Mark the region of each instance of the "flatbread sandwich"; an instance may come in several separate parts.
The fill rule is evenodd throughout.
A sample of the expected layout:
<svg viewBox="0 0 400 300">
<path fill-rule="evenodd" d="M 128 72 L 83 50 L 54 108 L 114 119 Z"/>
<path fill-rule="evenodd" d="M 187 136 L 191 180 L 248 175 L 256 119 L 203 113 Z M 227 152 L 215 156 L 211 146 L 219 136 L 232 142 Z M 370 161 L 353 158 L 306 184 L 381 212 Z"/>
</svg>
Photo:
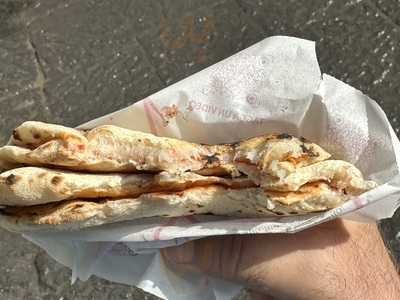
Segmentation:
<svg viewBox="0 0 400 300">
<path fill-rule="evenodd" d="M 332 159 L 330 154 L 313 142 L 284 133 L 259 136 L 231 144 L 209 145 L 199 144 L 171 138 L 162 137 L 109 125 L 102 126 L 86 131 L 40 122 L 30 121 L 22 124 L 14 130 L 8 144 L 0 148 L 0 225 L 14 231 L 53 230 L 72 230 L 109 223 L 151 217 L 174 217 L 201 214 L 242 217 L 256 217 L 297 215 L 329 210 L 362 193 L 375 187 L 376 183 L 366 180 L 356 167 L 345 161 Z"/>
</svg>

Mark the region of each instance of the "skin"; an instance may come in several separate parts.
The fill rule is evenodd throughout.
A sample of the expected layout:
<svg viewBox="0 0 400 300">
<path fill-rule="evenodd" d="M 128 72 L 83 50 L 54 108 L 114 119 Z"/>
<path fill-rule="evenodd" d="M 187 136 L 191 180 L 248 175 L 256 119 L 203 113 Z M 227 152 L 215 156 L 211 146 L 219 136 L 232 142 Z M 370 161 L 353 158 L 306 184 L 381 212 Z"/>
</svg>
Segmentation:
<svg viewBox="0 0 400 300">
<path fill-rule="evenodd" d="M 253 291 L 252 299 L 311 299 L 315 300 L 338 299 L 366 300 L 385 299 L 400 299 L 400 281 L 399 276 L 388 254 L 375 224 L 366 224 L 348 221 L 335 220 L 295 234 L 268 234 L 237 236 L 227 236 L 206 238 L 187 243 L 181 246 L 164 249 L 162 253 L 167 263 L 183 273 L 190 271 L 200 271 L 215 276 L 242 283 Z"/>
</svg>

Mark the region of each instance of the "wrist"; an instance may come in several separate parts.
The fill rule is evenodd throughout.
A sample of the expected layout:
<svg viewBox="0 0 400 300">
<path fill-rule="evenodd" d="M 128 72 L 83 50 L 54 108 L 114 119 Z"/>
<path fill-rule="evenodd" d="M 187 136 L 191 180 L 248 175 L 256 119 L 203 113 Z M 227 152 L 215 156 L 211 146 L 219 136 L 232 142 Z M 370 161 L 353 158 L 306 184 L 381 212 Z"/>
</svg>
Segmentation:
<svg viewBox="0 0 400 300">
<path fill-rule="evenodd" d="M 292 235 L 277 235 L 262 239 L 257 237 L 253 237 L 253 245 L 247 243 L 256 255 L 251 264 L 245 259 L 239 265 L 239 278 L 253 288 L 273 295 L 278 299 L 350 299 L 354 300 L 385 299 L 400 299 L 400 283 L 399 278 L 391 261 L 375 224 L 366 224 L 344 221 L 336 221 Z M 243 253 L 249 253 L 245 245 Z M 258 254 L 264 261 L 257 259 Z M 258 250 L 254 251 L 254 243 Z"/>
<path fill-rule="evenodd" d="M 345 284 L 346 288 L 342 290 L 343 296 L 347 296 L 341 299 L 400 299 L 400 282 L 399 277 L 387 251 L 377 228 L 376 224 L 365 224 L 353 222 L 345 222 L 345 227 L 349 233 L 350 237 L 347 242 L 334 249 L 338 262 L 336 270 L 337 274 L 346 280 Z"/>
<path fill-rule="evenodd" d="M 315 263 L 311 263 L 313 271 L 312 275 L 308 281 L 309 289 L 314 294 L 308 299 L 349 299 L 356 300 L 361 299 L 365 300 L 374 299 L 400 299 L 400 282 L 399 277 L 389 256 L 375 224 L 366 224 L 351 222 L 344 222 L 344 227 L 349 234 L 348 239 L 344 242 L 324 249 L 323 255 L 316 257 L 314 256 Z"/>
</svg>

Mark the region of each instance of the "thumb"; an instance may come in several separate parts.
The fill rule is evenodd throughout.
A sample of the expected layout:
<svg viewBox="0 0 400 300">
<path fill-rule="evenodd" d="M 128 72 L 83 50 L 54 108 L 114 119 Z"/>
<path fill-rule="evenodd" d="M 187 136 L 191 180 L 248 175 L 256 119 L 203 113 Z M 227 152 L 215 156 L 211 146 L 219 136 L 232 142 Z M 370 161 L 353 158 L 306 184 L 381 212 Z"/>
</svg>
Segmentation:
<svg viewBox="0 0 400 300">
<path fill-rule="evenodd" d="M 258 284 L 255 280 L 250 279 L 241 272 L 241 265 L 246 261 L 245 244 L 249 244 L 255 237 L 247 236 L 239 236 L 226 236 L 205 238 L 192 241 L 176 247 L 162 248 L 161 253 L 168 264 L 181 271 L 201 272 L 232 281 L 236 281 L 249 287 L 253 287 L 253 290 L 248 290 L 244 299 L 255 300 L 261 299 L 266 300 L 273 300 L 272 296 L 266 294 L 269 292 L 266 286 Z"/>
<path fill-rule="evenodd" d="M 239 236 L 224 236 L 222 237 L 215 237 L 196 240 L 189 242 L 177 247 L 164 248 L 161 252 L 166 262 L 173 265 L 179 269 L 184 270 L 199 271 L 222 278 L 235 281 L 240 279 L 238 275 L 238 267 L 240 262 L 240 258 L 242 254 L 243 242 L 244 238 Z"/>
</svg>

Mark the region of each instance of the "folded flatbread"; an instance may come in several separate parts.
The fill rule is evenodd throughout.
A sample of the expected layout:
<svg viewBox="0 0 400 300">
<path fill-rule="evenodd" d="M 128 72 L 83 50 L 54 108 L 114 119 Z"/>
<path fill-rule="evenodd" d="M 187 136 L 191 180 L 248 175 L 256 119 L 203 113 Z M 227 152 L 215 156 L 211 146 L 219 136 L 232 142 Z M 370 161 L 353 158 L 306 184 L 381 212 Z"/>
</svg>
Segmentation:
<svg viewBox="0 0 400 300">
<path fill-rule="evenodd" d="M 24 123 L 15 129 L 8 145 L 0 148 L 0 168 L 9 169 L 20 165 L 41 166 L 57 166 L 69 169 L 96 172 L 134 172 L 149 171 L 153 172 L 168 171 L 172 173 L 177 172 L 208 170 L 205 172 L 211 174 L 239 174 L 232 165 L 233 149 L 231 145 L 220 145 L 212 146 L 196 144 L 176 139 L 155 136 L 151 134 L 129 130 L 111 125 L 101 126 L 86 132 L 58 125 L 48 124 L 40 122 L 29 121 Z"/>
<path fill-rule="evenodd" d="M 83 200 L 79 199 L 59 202 L 29 207 L 8 207 L 3 209 L 0 218 L 0 225 L 12 231 L 59 230 L 72 230 L 120 221 L 131 220 L 148 217 L 173 217 L 200 214 L 211 214 L 225 216 L 250 217 L 258 217 L 275 215 L 291 215 L 322 211 L 338 206 L 348 200 L 350 196 L 344 194 L 322 182 L 316 182 L 304 186 L 295 192 L 271 192 L 265 191 L 260 188 L 253 188 L 233 189 L 221 186 L 211 186 L 190 188 L 180 192 L 160 193 L 153 193 L 143 194 L 136 198 L 112 199 L 104 199 L 96 201 Z"/>
<path fill-rule="evenodd" d="M 251 180 L 246 177 L 227 178 L 212 176 L 204 176 L 189 172 L 177 174 L 171 174 L 166 172 L 162 172 L 157 174 L 130 174 L 124 173 L 102 174 L 92 174 L 50 169 L 38 167 L 23 167 L 3 172 L 0 176 L 0 205 L 11 206 L 28 206 L 71 199 L 82 198 L 97 198 L 112 197 L 116 198 L 127 197 L 136 197 L 142 194 L 151 192 L 172 191 L 180 191 L 191 187 L 218 184 L 229 187 L 236 188 L 243 188 L 256 186 Z"/>
<path fill-rule="evenodd" d="M 75 170 L 95 172 L 141 172 L 145 171 L 156 172 L 167 171 L 171 173 L 185 172 L 189 171 L 204 175 L 220 175 L 240 176 L 243 172 L 256 180 L 269 175 L 283 177 L 297 168 L 328 159 L 331 155 L 317 145 L 302 138 L 299 139 L 287 134 L 276 134 L 253 138 L 234 144 L 210 145 L 202 145 L 165 137 L 159 137 L 149 134 L 109 125 L 101 126 L 85 132 L 66 127 L 38 122 L 30 121 L 24 123 L 15 129 L 8 145 L 0 148 L 0 169 L 8 170 L 21 165 L 59 167 Z"/>
</svg>

